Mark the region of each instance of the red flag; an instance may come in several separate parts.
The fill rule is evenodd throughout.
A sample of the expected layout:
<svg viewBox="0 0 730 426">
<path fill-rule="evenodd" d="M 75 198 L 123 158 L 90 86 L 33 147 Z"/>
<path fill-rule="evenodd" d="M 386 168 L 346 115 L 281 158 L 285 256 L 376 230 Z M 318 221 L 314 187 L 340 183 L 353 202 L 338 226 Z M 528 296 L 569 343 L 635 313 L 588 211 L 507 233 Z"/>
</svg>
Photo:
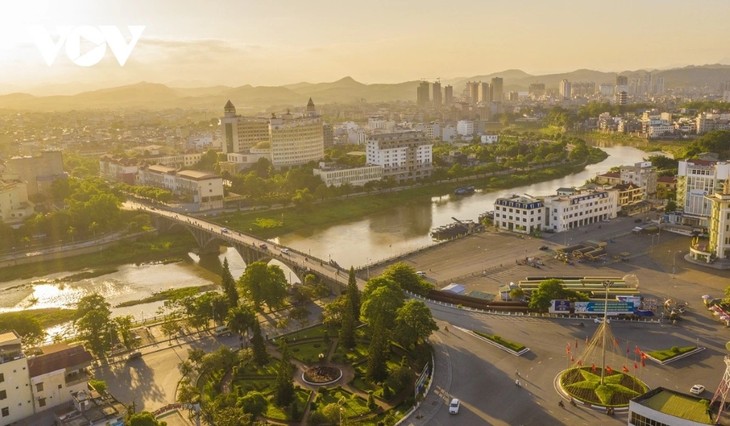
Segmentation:
<svg viewBox="0 0 730 426">
<path fill-rule="evenodd" d="M 592 372 L 594 372 L 595 374 L 596 368 L 595 363 L 593 363 L 591 367 Z"/>
<path fill-rule="evenodd" d="M 634 369 L 638 369 L 638 365 L 635 361 L 634 365 Z"/>
<path fill-rule="evenodd" d="M 579 366 L 582 366 L 583 364 L 582 360 L 579 359 L 577 362 L 578 367 Z"/>
<path fill-rule="evenodd" d="M 634 351 L 636 355 L 640 355 L 641 353 L 640 348 L 639 350 L 638 344 L 636 347 L 635 345 L 635 349 Z"/>
<path fill-rule="evenodd" d="M 607 365 L 606 368 L 606 372 L 609 374 L 611 374 L 613 371 L 610 366 Z"/>
<path fill-rule="evenodd" d="M 647 358 L 647 357 L 646 353 L 642 352 L 640 354 L 641 359 L 644 360 Z"/>
<path fill-rule="evenodd" d="M 629 368 L 624 365 L 622 369 L 624 373 L 628 373 L 629 372 Z"/>
<path fill-rule="evenodd" d="M 642 367 L 645 367 L 645 360 L 643 357 L 641 360 Z"/>
</svg>

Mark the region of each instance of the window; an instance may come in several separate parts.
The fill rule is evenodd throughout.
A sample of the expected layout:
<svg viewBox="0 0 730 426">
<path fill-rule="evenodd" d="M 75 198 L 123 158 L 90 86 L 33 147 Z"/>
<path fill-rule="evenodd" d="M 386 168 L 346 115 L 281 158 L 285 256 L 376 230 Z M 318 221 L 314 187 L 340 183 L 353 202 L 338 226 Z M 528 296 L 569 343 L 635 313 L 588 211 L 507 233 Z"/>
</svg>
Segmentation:
<svg viewBox="0 0 730 426">
<path fill-rule="evenodd" d="M 9 416 L 9 408 L 7 407 L 3 407 L 1 411 L 2 417 L 6 417 Z"/>
<path fill-rule="evenodd" d="M 0 373 L 0 383 L 4 382 L 4 373 Z"/>
<path fill-rule="evenodd" d="M 7 398 L 7 392 L 4 390 L 0 390 L 0 400 L 3 400 Z"/>
<path fill-rule="evenodd" d="M 40 407 L 44 407 L 46 404 L 46 398 L 39 398 L 38 402 L 38 406 Z"/>
<path fill-rule="evenodd" d="M 36 391 L 38 392 L 42 392 L 44 388 L 42 382 L 36 384 Z"/>
</svg>

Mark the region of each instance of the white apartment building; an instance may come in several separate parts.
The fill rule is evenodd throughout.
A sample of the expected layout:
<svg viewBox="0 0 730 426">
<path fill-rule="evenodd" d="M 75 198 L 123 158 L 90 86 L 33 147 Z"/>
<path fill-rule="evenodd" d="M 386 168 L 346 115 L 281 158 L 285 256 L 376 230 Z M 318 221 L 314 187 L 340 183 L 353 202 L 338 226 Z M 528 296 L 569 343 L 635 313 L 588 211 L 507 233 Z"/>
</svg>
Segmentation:
<svg viewBox="0 0 730 426">
<path fill-rule="evenodd" d="M 269 119 L 260 117 L 244 117 L 236 114 L 235 106 L 229 100 L 224 107 L 224 116 L 220 119 L 223 137 L 222 148 L 222 153 L 241 152 L 254 146 L 258 143 L 264 141 L 269 141 Z"/>
<path fill-rule="evenodd" d="M 456 139 L 457 135 L 457 131 L 455 127 L 452 125 L 446 125 L 441 127 L 441 140 L 444 142 L 452 142 Z"/>
<path fill-rule="evenodd" d="M 27 187 L 25 182 L 18 180 L 4 180 L 0 179 L 0 222 L 8 224 L 17 224 L 22 222 L 34 213 L 34 208 L 32 203 L 28 200 Z"/>
<path fill-rule="evenodd" d="M 703 113 L 698 114 L 698 115 L 695 121 L 696 129 L 696 133 L 699 135 L 715 130 L 730 130 L 730 113 Z"/>
<path fill-rule="evenodd" d="M 499 139 L 499 135 L 497 134 L 484 134 L 480 136 L 480 140 L 482 144 L 490 144 L 497 143 Z"/>
<path fill-rule="evenodd" d="M 157 165 L 140 168 L 138 176 L 138 184 L 167 189 L 182 199 L 182 204 L 186 209 L 195 211 L 217 209 L 222 208 L 224 194 L 222 178 L 209 172 L 189 170 L 178 171 L 173 168 Z"/>
<path fill-rule="evenodd" d="M 462 136 L 472 136 L 474 133 L 474 121 L 470 120 L 459 120 L 456 127 L 457 133 Z"/>
<path fill-rule="evenodd" d="M 320 168 L 313 170 L 313 174 L 320 177 L 327 187 L 333 186 L 338 187 L 347 184 L 354 186 L 362 186 L 371 181 L 378 181 L 382 179 L 384 172 L 383 166 L 376 165 L 354 168 L 342 169 L 328 168 L 320 163 Z"/>
<path fill-rule="evenodd" d="M 642 188 L 646 199 L 652 199 L 656 198 L 657 188 L 657 172 L 651 162 L 638 162 L 633 165 L 620 167 L 620 177 L 621 183 L 632 183 Z"/>
<path fill-rule="evenodd" d="M 324 156 L 324 138 L 321 118 L 316 117 L 289 118 L 285 116 L 281 118 L 271 118 L 269 126 L 271 141 L 271 159 L 274 167 L 291 166 L 305 164 L 311 161 L 321 160 Z"/>
<path fill-rule="evenodd" d="M 708 252 L 720 259 L 725 259 L 730 258 L 730 181 L 727 181 L 723 184 L 724 190 L 707 197 L 708 200 L 711 204 L 711 212 L 709 222 L 709 235 Z"/>
<path fill-rule="evenodd" d="M 546 207 L 545 228 L 558 232 L 576 228 L 616 217 L 618 209 L 618 191 L 613 189 L 606 190 L 583 191 L 570 195 L 562 195 L 545 197 L 543 201 Z"/>
<path fill-rule="evenodd" d="M 494 205 L 494 223 L 497 227 L 519 233 L 530 234 L 543 228 L 545 221 L 545 213 L 546 209 L 542 200 L 528 195 L 513 195 L 510 197 L 496 199 Z"/>
<path fill-rule="evenodd" d="M 677 178 L 677 205 L 683 208 L 683 220 L 686 225 L 708 228 L 708 221 L 711 211 L 711 204 L 707 197 L 721 189 L 720 183 L 730 178 L 730 163 L 724 162 L 693 159 L 694 160 L 679 160 Z"/>
<path fill-rule="evenodd" d="M 34 406 L 29 377 L 28 362 L 22 351 L 21 341 L 18 335 L 11 331 L 0 334 L 0 425 L 9 425 L 34 414 Z"/>
<path fill-rule="evenodd" d="M 93 357 L 81 346 L 70 346 L 64 343 L 59 343 L 40 348 L 42 354 L 28 358 L 28 369 L 35 412 L 39 412 L 59 405 L 73 402 L 73 393 L 88 390 L 88 378 L 87 369 L 91 364 Z"/>
<path fill-rule="evenodd" d="M 432 159 L 432 142 L 426 139 L 423 132 L 411 131 L 397 133 L 377 134 L 371 135 L 367 142 L 366 153 L 366 164 L 381 166 L 384 170 L 383 177 L 393 177 L 398 182 L 424 178 L 430 176 L 433 168 Z"/>
</svg>

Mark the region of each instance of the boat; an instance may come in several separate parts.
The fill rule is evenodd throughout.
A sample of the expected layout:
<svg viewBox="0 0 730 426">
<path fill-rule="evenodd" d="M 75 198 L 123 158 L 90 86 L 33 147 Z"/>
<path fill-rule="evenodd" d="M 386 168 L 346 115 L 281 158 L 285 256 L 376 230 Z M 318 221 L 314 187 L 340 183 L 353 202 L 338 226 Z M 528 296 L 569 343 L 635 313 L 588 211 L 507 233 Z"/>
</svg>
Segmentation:
<svg viewBox="0 0 730 426">
<path fill-rule="evenodd" d="M 465 187 L 460 187 L 456 189 L 455 188 L 454 194 L 457 195 L 470 195 L 475 193 L 475 187 L 473 186 L 469 186 Z"/>
</svg>

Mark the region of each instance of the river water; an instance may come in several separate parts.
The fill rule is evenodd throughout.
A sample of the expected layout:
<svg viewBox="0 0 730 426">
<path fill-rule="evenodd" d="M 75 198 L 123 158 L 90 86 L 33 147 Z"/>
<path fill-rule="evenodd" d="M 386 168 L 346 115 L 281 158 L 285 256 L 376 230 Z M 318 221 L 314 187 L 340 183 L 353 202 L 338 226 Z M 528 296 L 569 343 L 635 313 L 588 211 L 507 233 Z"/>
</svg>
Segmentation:
<svg viewBox="0 0 730 426">
<path fill-rule="evenodd" d="M 323 259 L 333 259 L 345 267 L 362 265 L 404 253 L 433 244 L 429 234 L 432 228 L 453 222 L 452 218 L 476 220 L 481 213 L 492 210 L 496 198 L 513 194 L 549 195 L 554 193 L 557 188 L 577 186 L 614 166 L 630 164 L 640 161 L 649 154 L 632 147 L 617 146 L 604 149 L 610 156 L 599 164 L 591 165 L 579 173 L 545 182 L 505 190 L 462 197 L 446 194 L 370 215 L 364 218 L 332 226 L 304 230 L 279 236 L 277 242 Z M 97 277 L 63 282 L 58 280 L 76 273 L 67 272 L 0 283 L 0 312 L 15 311 L 33 308 L 72 308 L 81 297 L 96 292 L 104 296 L 113 307 L 125 301 L 141 299 L 163 290 L 211 284 L 220 281 L 218 277 L 200 264 L 197 256 L 191 254 L 189 261 L 167 264 L 120 265 L 115 272 Z M 156 314 L 163 302 L 158 302 L 123 308 L 113 308 L 113 315 L 131 315 L 138 319 L 150 318 Z M 234 278 L 241 275 L 246 265 L 234 249 L 225 249 L 219 259 L 227 258 Z M 287 268 L 283 267 L 288 280 L 293 283 L 299 280 Z"/>
</svg>

